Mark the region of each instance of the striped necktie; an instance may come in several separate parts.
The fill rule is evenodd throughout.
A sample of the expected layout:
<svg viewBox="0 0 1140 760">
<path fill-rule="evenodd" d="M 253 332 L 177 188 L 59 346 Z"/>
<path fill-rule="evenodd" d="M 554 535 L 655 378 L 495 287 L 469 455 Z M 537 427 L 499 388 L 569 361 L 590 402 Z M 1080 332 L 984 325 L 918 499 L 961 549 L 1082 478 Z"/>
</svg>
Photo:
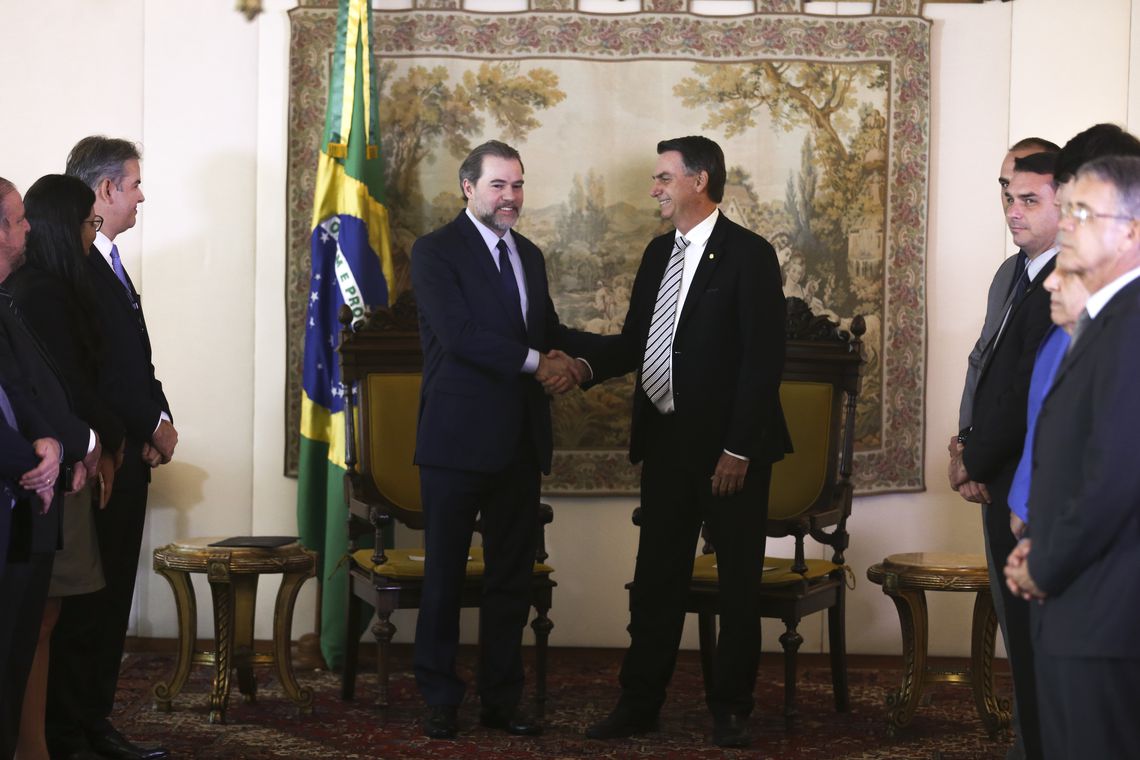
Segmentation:
<svg viewBox="0 0 1140 760">
<path fill-rule="evenodd" d="M 679 234 L 660 285 L 649 331 L 642 368 L 642 386 L 649 398 L 656 404 L 666 397 L 670 391 L 671 350 L 679 295 L 684 263 L 684 252 L 690 242 Z"/>
</svg>

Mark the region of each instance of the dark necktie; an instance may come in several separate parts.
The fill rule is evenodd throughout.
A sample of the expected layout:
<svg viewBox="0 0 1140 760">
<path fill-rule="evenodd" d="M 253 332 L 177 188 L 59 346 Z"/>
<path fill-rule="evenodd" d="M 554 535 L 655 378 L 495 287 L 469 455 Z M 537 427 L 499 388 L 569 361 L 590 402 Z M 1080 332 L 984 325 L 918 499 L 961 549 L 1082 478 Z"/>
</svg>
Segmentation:
<svg viewBox="0 0 1140 760">
<path fill-rule="evenodd" d="M 1012 298 L 1016 298 L 1018 289 L 1024 294 L 1026 281 L 1025 274 L 1027 270 L 1028 258 L 1023 249 L 1018 251 L 1014 274 L 1007 292 L 1007 300 L 1012 301 Z"/>
<path fill-rule="evenodd" d="M 684 252 L 690 242 L 678 234 L 675 244 L 660 285 L 647 339 L 642 368 L 642 386 L 649 398 L 656 404 L 667 396 L 671 388 L 670 375 L 670 359 L 675 320 L 684 265 Z"/>
<path fill-rule="evenodd" d="M 500 239 L 496 247 L 499 253 L 499 263 L 500 283 L 501 287 L 513 314 L 518 316 L 520 325 L 525 333 L 525 323 L 522 319 L 523 315 L 518 285 L 515 275 L 515 271 L 510 259 L 508 247 L 504 240 Z"/>
</svg>

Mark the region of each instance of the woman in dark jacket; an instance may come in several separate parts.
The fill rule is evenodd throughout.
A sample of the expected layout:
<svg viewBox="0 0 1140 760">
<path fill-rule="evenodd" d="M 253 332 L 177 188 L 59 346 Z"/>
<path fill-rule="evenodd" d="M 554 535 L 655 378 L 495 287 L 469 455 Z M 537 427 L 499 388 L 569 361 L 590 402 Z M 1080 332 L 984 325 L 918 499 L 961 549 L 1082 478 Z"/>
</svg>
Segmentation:
<svg viewBox="0 0 1140 760">
<path fill-rule="evenodd" d="M 93 509 L 105 506 L 122 453 L 124 426 L 97 394 L 101 346 L 93 285 L 89 279 L 86 259 L 102 219 L 93 214 L 94 193 L 80 180 L 66 175 L 46 175 L 36 182 L 25 194 L 26 215 L 31 227 L 27 244 L 27 262 L 5 281 L 26 324 L 41 342 L 62 376 L 77 414 L 97 432 L 104 451 L 98 466 L 99 475 L 88 487 L 68 496 L 64 502 L 62 548 L 57 552 L 37 650 L 25 694 L 17 755 L 22 758 L 49 758 L 43 731 L 51 633 L 59 616 L 61 597 L 98 591 L 104 585 L 94 526 Z"/>
</svg>

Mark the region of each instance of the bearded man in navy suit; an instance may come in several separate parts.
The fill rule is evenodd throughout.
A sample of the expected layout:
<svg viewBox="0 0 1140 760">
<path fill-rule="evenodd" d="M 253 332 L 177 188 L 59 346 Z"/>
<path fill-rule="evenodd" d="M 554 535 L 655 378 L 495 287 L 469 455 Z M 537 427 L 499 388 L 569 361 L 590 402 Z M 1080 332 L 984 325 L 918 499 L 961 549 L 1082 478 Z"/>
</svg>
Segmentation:
<svg viewBox="0 0 1140 760">
<path fill-rule="evenodd" d="M 523 684 L 521 640 L 529 606 L 529 590 L 536 550 L 540 473 L 549 473 L 553 450 L 548 392 L 565 392 L 580 379 L 584 366 L 552 348 L 561 344 L 568 331 L 560 325 L 548 292 L 545 262 L 538 247 L 513 230 L 523 203 L 523 166 L 517 150 L 493 140 L 474 149 L 460 166 L 459 181 L 468 205 L 451 223 L 415 241 L 411 258 L 412 277 L 418 305 L 424 362 L 415 462 L 420 468 L 425 524 L 425 582 L 417 626 L 414 665 L 417 683 L 429 708 L 423 731 L 431 738 L 453 738 L 457 733 L 456 710 L 466 687 L 455 671 L 461 594 L 467 557 L 477 514 L 481 520 L 485 563 L 484 592 L 480 615 L 480 657 L 478 679 L 481 724 L 523 736 L 541 733 L 539 722 L 518 708 Z"/>
</svg>

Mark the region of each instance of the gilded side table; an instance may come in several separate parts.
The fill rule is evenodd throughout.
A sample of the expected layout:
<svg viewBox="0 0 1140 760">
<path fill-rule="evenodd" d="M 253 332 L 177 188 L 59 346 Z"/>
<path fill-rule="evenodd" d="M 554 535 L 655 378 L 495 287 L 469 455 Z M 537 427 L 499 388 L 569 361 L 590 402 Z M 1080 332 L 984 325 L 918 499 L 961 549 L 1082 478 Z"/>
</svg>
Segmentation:
<svg viewBox="0 0 1140 760">
<path fill-rule="evenodd" d="M 980 555 L 923 552 L 894 554 L 867 570 L 868 579 L 882 586 L 883 590 L 895 603 L 901 624 L 904 660 L 903 680 L 899 689 L 888 697 L 888 735 L 893 736 L 911 721 L 926 683 L 945 682 L 972 686 L 977 712 L 992 739 L 1010 723 L 1010 703 L 1008 699 L 999 700 L 995 697 L 992 665 L 996 631 L 998 626 L 990 589 L 986 559 Z M 976 592 L 973 614 L 970 668 L 963 671 L 936 671 L 927 667 L 928 615 L 925 591 Z"/>
<path fill-rule="evenodd" d="M 224 723 L 231 685 L 231 671 L 236 669 L 239 689 L 248 703 L 256 700 L 256 685 L 252 670 L 254 665 L 272 665 L 285 692 L 304 714 L 311 712 L 314 697 L 310 689 L 301 689 L 293 673 L 290 646 L 292 620 L 295 600 L 304 581 L 315 575 L 315 554 L 295 542 L 275 548 L 211 547 L 216 538 L 196 538 L 170 544 L 156 549 L 153 556 L 153 569 L 170 583 L 175 599 L 178 618 L 179 646 L 175 669 L 168 682 L 156 684 L 153 689 L 155 709 L 169 713 L 173 698 L 183 689 L 192 665 L 206 664 L 214 667 L 209 718 L 210 723 Z M 256 652 L 254 648 L 254 618 L 258 578 L 264 574 L 283 574 L 274 609 L 272 651 Z M 189 577 L 191 573 L 205 573 L 210 586 L 214 611 L 215 651 L 198 651 L 196 633 L 197 614 L 195 592 Z"/>
</svg>

